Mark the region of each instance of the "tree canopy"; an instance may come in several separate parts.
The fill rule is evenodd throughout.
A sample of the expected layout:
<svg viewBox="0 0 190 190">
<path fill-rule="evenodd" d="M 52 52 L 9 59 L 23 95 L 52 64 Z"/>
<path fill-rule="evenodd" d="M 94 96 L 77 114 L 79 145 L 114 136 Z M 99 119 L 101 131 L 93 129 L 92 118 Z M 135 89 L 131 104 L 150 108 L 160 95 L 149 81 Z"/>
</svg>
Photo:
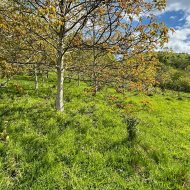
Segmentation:
<svg viewBox="0 0 190 190">
<path fill-rule="evenodd" d="M 41 65 L 42 64 L 57 70 L 57 87 L 56 110 L 64 111 L 64 99 L 63 101 L 65 72 L 67 68 L 66 56 L 79 49 L 87 52 L 92 51 L 93 59 L 91 65 L 93 65 L 93 78 L 95 86 L 98 90 L 97 77 L 103 79 L 109 69 L 97 69 L 97 65 L 102 64 L 103 68 L 104 63 L 97 63 L 99 54 L 98 52 L 109 55 L 120 56 L 123 60 L 132 61 L 131 57 L 136 56 L 133 60 L 137 58 L 139 54 L 152 51 L 159 46 L 163 46 L 166 41 L 167 43 L 169 29 L 162 23 L 159 22 L 153 12 L 164 10 L 166 4 L 165 0 L 154 0 L 150 1 L 144 0 L 129 1 L 121 0 L 111 1 L 113 0 L 80 0 L 12 0 L 2 0 L 0 6 L 0 35 L 2 36 L 1 53 L 1 59 L 9 63 L 30 65 L 35 64 Z M 121 72 L 125 72 L 125 69 L 120 72 L 115 72 L 115 67 L 108 66 L 114 73 L 113 78 L 118 78 Z M 118 69 L 124 68 L 119 65 Z M 144 61 L 141 57 L 139 61 Z M 128 76 L 131 82 L 131 76 Z"/>
</svg>

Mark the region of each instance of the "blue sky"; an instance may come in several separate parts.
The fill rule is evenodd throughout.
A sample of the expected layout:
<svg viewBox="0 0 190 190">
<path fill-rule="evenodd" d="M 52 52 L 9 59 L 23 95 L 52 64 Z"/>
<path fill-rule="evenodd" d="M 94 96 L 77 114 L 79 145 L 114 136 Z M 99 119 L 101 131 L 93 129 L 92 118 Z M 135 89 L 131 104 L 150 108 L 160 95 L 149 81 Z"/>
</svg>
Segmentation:
<svg viewBox="0 0 190 190">
<path fill-rule="evenodd" d="M 176 52 L 181 52 L 190 53 L 190 0 L 168 0 L 166 9 L 162 13 L 158 13 L 157 17 L 158 16 L 160 21 L 164 21 L 167 25 L 168 27 L 172 27 L 175 29 L 175 33 L 174 34 L 170 33 L 170 38 L 169 43 L 165 46 Z"/>
<path fill-rule="evenodd" d="M 163 14 L 159 15 L 159 19 L 160 21 L 164 21 L 167 25 L 168 27 L 172 27 L 176 29 L 180 28 L 178 27 L 183 27 L 185 24 L 184 12 L 182 11 L 168 11 Z"/>
</svg>

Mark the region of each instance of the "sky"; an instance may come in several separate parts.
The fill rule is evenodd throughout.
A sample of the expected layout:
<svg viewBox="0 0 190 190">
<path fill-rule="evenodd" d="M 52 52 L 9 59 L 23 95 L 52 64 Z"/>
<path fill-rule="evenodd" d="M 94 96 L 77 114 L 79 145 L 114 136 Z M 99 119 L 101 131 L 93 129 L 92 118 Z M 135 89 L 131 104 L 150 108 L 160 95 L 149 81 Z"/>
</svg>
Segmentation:
<svg viewBox="0 0 190 190">
<path fill-rule="evenodd" d="M 167 47 L 175 52 L 182 53 L 189 53 L 190 55 L 190 0 L 167 0 L 167 6 L 165 10 L 163 12 L 158 14 L 158 17 L 160 21 L 164 21 L 168 27 L 171 27 L 175 29 L 175 33 L 170 32 L 170 38 L 169 43 L 165 46 Z"/>
</svg>

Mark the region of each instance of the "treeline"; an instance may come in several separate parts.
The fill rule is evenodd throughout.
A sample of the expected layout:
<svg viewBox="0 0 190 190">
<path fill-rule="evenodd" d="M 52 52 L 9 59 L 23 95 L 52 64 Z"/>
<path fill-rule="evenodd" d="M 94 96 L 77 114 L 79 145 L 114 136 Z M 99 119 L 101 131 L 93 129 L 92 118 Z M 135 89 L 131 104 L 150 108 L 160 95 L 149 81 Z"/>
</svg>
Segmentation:
<svg viewBox="0 0 190 190">
<path fill-rule="evenodd" d="M 65 76 L 64 78 L 65 82 L 75 81 L 79 87 L 81 82 L 85 82 L 89 84 L 90 88 L 89 89 L 92 95 L 96 95 L 96 93 L 106 86 L 108 86 L 116 89 L 116 91 L 123 93 L 126 91 L 134 90 L 143 92 L 147 92 L 153 89 L 153 88 L 157 83 L 156 78 L 159 67 L 159 62 L 156 53 L 145 53 L 137 55 L 131 57 L 126 60 L 121 59 L 115 55 L 111 52 L 102 52 L 98 50 L 94 51 L 90 50 L 75 50 L 64 56 L 66 64 L 65 69 Z M 45 63 L 38 62 L 34 64 L 32 63 L 25 64 L 19 63 L 11 63 L 4 61 L 0 61 L 0 66 L 1 70 L 0 74 L 2 79 L 5 81 L 0 84 L 6 86 L 11 79 L 16 75 L 27 75 L 33 78 L 34 84 L 34 90 L 40 90 L 39 83 L 42 83 L 48 81 L 49 74 L 56 74 L 55 63 L 43 64 Z"/>
<path fill-rule="evenodd" d="M 168 89 L 178 91 L 190 92 L 190 55 L 188 54 L 182 53 L 164 52 L 160 52 L 158 53 L 158 57 L 160 64 L 160 73 L 159 71 L 158 76 L 157 80 L 158 80 L 160 84 L 159 86 L 163 89 Z"/>
</svg>

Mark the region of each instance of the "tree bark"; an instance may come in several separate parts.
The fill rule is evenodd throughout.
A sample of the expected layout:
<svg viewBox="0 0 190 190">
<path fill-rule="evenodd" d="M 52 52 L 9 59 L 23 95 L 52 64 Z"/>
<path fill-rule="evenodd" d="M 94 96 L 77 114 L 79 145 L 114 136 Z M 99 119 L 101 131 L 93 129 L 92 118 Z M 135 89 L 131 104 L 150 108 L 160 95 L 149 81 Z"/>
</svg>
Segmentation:
<svg viewBox="0 0 190 190">
<path fill-rule="evenodd" d="M 37 66 L 35 64 L 34 68 L 35 82 L 35 90 L 37 91 L 39 87 L 38 79 L 38 75 Z"/>
<path fill-rule="evenodd" d="M 95 97 L 98 91 L 98 87 L 97 74 L 97 68 L 96 55 L 96 51 L 95 47 L 96 41 L 95 24 L 95 19 L 92 20 L 93 26 L 93 78 L 94 92 L 93 94 Z"/>
<path fill-rule="evenodd" d="M 64 73 L 65 69 L 64 60 L 64 47 L 65 29 L 66 25 L 64 24 L 60 26 L 59 35 L 59 40 L 57 52 L 57 88 L 56 105 L 56 110 L 62 112 L 64 111 L 64 103 L 63 99 L 64 93 Z M 62 16 L 63 15 L 65 15 L 65 11 L 66 7 L 65 5 L 66 1 L 65 0 L 61 0 L 59 4 L 59 7 L 61 11 Z M 64 19 L 63 21 L 65 21 Z"/>
<path fill-rule="evenodd" d="M 77 82 L 78 80 L 78 86 L 80 86 L 80 70 L 78 70 L 78 77 Z"/>
<path fill-rule="evenodd" d="M 63 100 L 64 90 L 64 70 L 65 72 L 64 67 L 64 57 L 61 52 L 59 52 L 57 63 L 57 92 L 56 103 L 56 107 L 57 111 L 59 111 L 63 112 L 64 110 L 64 104 Z"/>
<path fill-rule="evenodd" d="M 49 73 L 50 72 L 46 71 L 46 76 L 47 80 L 49 77 Z"/>
</svg>

